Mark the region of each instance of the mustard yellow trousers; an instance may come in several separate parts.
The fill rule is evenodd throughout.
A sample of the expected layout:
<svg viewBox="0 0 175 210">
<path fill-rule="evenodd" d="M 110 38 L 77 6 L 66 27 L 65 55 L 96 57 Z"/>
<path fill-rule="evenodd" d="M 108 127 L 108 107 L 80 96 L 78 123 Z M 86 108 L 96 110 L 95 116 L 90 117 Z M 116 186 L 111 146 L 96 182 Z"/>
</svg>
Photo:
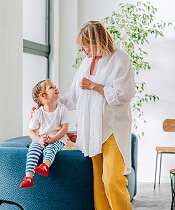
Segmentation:
<svg viewBox="0 0 175 210">
<path fill-rule="evenodd" d="M 102 153 L 92 157 L 93 170 L 94 182 L 94 196 L 95 210 L 132 210 L 132 206 L 130 202 L 130 196 L 127 189 L 128 182 L 127 177 L 123 175 L 124 171 L 124 161 L 116 143 L 116 141 L 113 134 L 108 138 L 108 139 L 102 146 Z"/>
</svg>

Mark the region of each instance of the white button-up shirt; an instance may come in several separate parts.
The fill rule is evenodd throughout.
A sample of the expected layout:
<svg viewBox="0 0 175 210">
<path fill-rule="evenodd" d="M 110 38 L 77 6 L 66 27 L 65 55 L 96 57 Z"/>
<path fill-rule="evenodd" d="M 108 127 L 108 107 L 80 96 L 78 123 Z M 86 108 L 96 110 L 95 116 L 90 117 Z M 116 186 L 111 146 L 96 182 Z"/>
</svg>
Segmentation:
<svg viewBox="0 0 175 210">
<path fill-rule="evenodd" d="M 60 98 L 61 102 L 66 105 L 69 110 L 76 109 L 78 125 L 77 133 L 78 133 L 77 139 L 74 148 L 82 151 L 85 156 L 89 156 L 91 157 L 101 153 L 102 144 L 107 140 L 109 136 L 113 133 L 120 151 L 124 159 L 125 165 L 125 174 L 130 173 L 131 167 L 131 128 L 132 120 L 130 108 L 130 102 L 135 94 L 135 90 L 134 73 L 128 55 L 117 47 L 115 52 L 109 55 L 102 56 L 97 63 L 95 76 L 90 76 L 90 67 L 92 58 L 85 57 L 77 72 L 76 73 L 69 93 Z M 79 87 L 79 82 L 85 77 L 96 83 L 104 85 L 104 96 L 93 90 L 84 90 Z"/>
</svg>

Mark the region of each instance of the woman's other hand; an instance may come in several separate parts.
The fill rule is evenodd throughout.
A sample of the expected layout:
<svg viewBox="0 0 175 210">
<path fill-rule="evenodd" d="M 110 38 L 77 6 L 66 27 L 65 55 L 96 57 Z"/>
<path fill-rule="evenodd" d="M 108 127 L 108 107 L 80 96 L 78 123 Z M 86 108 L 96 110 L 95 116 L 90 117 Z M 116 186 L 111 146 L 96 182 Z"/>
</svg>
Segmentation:
<svg viewBox="0 0 175 210">
<path fill-rule="evenodd" d="M 30 115 L 30 119 L 31 119 L 36 109 L 39 109 L 39 105 L 36 105 L 32 107 L 31 110 Z"/>
</svg>

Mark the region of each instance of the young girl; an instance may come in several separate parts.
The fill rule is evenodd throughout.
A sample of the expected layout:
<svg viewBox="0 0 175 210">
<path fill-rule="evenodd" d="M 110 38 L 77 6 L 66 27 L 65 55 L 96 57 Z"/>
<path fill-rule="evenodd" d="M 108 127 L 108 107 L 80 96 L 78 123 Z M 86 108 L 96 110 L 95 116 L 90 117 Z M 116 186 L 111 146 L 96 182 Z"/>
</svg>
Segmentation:
<svg viewBox="0 0 175 210">
<path fill-rule="evenodd" d="M 20 185 L 20 188 L 24 188 L 33 187 L 34 185 L 33 177 L 35 172 L 43 176 L 48 176 L 49 172 L 49 168 L 53 162 L 55 158 L 56 153 L 61 150 L 62 150 L 66 141 L 66 134 L 68 130 L 68 112 L 65 106 L 58 102 L 59 95 L 59 91 L 53 83 L 49 80 L 43 80 L 36 84 L 33 89 L 32 96 L 33 100 L 37 103 L 40 108 L 35 110 L 34 114 L 32 116 L 29 126 L 29 135 L 33 141 L 30 146 L 27 154 L 26 171 L 26 175 Z M 43 163 L 37 166 L 39 158 L 43 152 Z"/>
</svg>

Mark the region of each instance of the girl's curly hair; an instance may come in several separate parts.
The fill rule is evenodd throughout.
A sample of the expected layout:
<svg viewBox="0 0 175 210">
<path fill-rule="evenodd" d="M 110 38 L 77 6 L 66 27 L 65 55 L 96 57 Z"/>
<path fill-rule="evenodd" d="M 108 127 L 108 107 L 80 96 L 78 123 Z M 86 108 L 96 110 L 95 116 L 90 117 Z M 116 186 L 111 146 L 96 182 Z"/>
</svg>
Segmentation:
<svg viewBox="0 0 175 210">
<path fill-rule="evenodd" d="M 43 106 L 42 101 L 41 103 L 40 96 L 39 98 L 40 93 L 44 93 L 45 89 L 44 91 L 44 88 L 42 84 L 46 82 L 48 80 L 43 80 L 39 82 L 34 86 L 34 87 L 32 91 L 32 97 L 34 102 L 38 104 L 38 106 Z"/>
</svg>

